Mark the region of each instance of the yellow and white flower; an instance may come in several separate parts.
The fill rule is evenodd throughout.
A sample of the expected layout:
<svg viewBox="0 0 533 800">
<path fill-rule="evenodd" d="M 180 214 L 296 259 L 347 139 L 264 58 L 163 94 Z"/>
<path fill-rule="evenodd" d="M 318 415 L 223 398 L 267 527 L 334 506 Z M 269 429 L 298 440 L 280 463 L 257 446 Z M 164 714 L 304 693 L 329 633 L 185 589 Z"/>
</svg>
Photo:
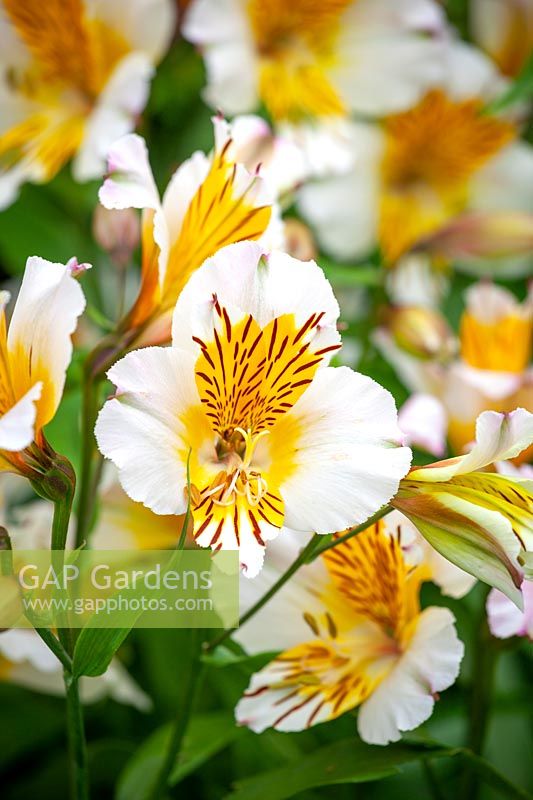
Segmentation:
<svg viewBox="0 0 533 800">
<path fill-rule="evenodd" d="M 62 664 L 49 649 L 34 630 L 22 629 L 13 629 L 8 631 L 4 631 L 0 637 L 0 681 L 5 681 L 41 693 L 62 696 L 65 691 Z M 133 706 L 141 711 L 149 711 L 152 705 L 149 697 L 143 692 L 116 657 L 103 675 L 96 677 L 82 677 L 80 683 L 81 699 L 83 703 L 95 702 L 107 696 L 118 702 Z"/>
<path fill-rule="evenodd" d="M 215 150 L 210 157 L 197 150 L 173 175 L 161 201 L 151 172 L 145 141 L 134 133 L 124 137 L 113 145 L 109 153 L 108 176 L 100 191 L 100 200 L 106 208 L 122 209 L 131 207 L 145 209 L 143 218 L 141 287 L 135 304 L 121 325 L 122 330 L 127 333 L 131 344 L 155 344 L 169 342 L 172 315 L 178 296 L 192 273 L 208 258 L 225 245 L 244 240 L 259 240 L 269 247 L 277 247 L 283 243 L 282 228 L 277 209 L 272 207 L 273 196 L 260 176 L 249 172 L 237 159 L 237 148 L 233 142 L 231 129 L 222 118 L 214 118 Z"/>
<path fill-rule="evenodd" d="M 381 124 L 352 123 L 354 166 L 350 173 L 307 185 L 301 190 L 300 207 L 305 217 L 316 227 L 319 239 L 325 250 L 341 260 L 363 257 L 378 245 L 386 262 L 390 265 L 464 213 L 522 211 L 531 213 L 533 205 L 533 148 L 518 139 L 518 130 L 512 121 L 483 112 L 486 101 L 493 96 L 502 80 L 487 58 L 466 45 L 450 45 L 446 79 L 408 110 L 386 117 Z"/>
<path fill-rule="evenodd" d="M 403 731 L 412 730 L 430 717 L 438 693 L 452 685 L 457 677 L 464 648 L 456 635 L 453 615 L 448 609 L 431 607 L 421 611 L 419 601 L 420 584 L 427 576 L 423 566 L 408 560 L 403 551 L 404 537 L 410 538 L 409 526 L 381 521 L 356 536 L 328 551 L 311 565 L 302 567 L 291 581 L 248 623 L 237 632 L 237 637 L 248 651 L 284 649 L 280 655 L 252 678 L 249 686 L 236 708 L 236 721 L 258 732 L 270 727 L 283 731 L 299 731 L 359 708 L 357 724 L 361 738 L 370 743 L 383 745 L 399 739 Z M 255 581 L 249 588 L 249 594 L 258 588 Z"/>
<path fill-rule="evenodd" d="M 483 470 L 496 462 L 512 459 L 533 444 L 533 414 L 523 409 L 518 409 L 508 414 L 486 411 L 479 416 L 476 427 L 476 443 L 468 454 L 420 467 L 414 467 L 400 484 L 400 490 L 390 503 L 411 520 L 426 539 L 437 551 L 462 569 L 501 591 L 520 606 L 522 599 L 519 589 L 524 578 L 533 579 L 533 484 L 530 480 L 512 479 L 501 474 L 488 473 Z"/>
<path fill-rule="evenodd" d="M 518 74 L 525 64 L 533 49 L 533 0 L 472 0 L 470 5 L 472 34 L 474 41 L 488 53 L 497 64 L 503 74 L 513 76 Z"/>
<path fill-rule="evenodd" d="M 393 339 L 389 330 L 381 329 L 375 334 L 376 343 L 395 368 L 407 387 L 414 393 L 400 411 L 400 426 L 410 437 L 410 441 L 438 456 L 443 454 L 447 436 L 453 451 L 458 454 L 465 452 L 474 440 L 476 419 L 485 410 L 509 412 L 520 406 L 533 412 L 533 373 L 530 366 L 533 346 L 533 295 L 520 304 L 510 291 L 489 282 L 481 282 L 471 286 L 466 293 L 466 307 L 461 317 L 459 337 L 459 358 L 445 361 L 439 358 L 419 359 L 403 347 L 398 335 Z M 525 452 L 519 460 L 528 460 L 531 452 Z M 427 347 L 438 337 L 431 336 Z"/>
<path fill-rule="evenodd" d="M 24 450 L 34 441 L 39 445 L 42 440 L 42 428 L 54 417 L 62 395 L 66 371 L 72 356 L 71 336 L 85 305 L 84 295 L 72 272 L 80 268 L 75 260 L 66 265 L 49 262 L 37 257 L 30 257 L 27 262 L 22 284 L 8 328 L 5 311 L 10 295 L 6 292 L 0 292 L 0 470 L 26 472 Z"/>
<path fill-rule="evenodd" d="M 277 536 L 283 526 L 302 531 L 331 532 L 365 520 L 393 496 L 410 462 L 410 449 L 399 447 L 395 405 L 391 395 L 373 381 L 346 368 L 329 368 L 328 362 L 341 343 L 336 327 L 339 310 L 328 281 L 314 262 L 300 262 L 280 252 L 265 253 L 261 246 L 250 241 L 224 248 L 193 274 L 175 306 L 172 348 L 150 348 L 130 353 L 109 371 L 109 378 L 117 387 L 117 395 L 104 405 L 95 430 L 100 450 L 118 466 L 121 484 L 130 496 L 160 514 L 183 514 L 187 506 L 187 464 L 190 452 L 190 494 L 196 542 L 203 547 L 238 549 L 245 572 L 253 577 L 260 569 L 266 541 Z"/>
<path fill-rule="evenodd" d="M 136 117 L 144 108 L 154 67 L 166 50 L 174 29 L 174 9 L 171 0 L 120 0 L 111 3 L 100 0 L 52 0 L 48 2 L 4 0 L 0 3 L 0 37 L 2 41 L 0 60 L 0 208 L 9 205 L 15 198 L 22 183 L 26 181 L 41 183 L 50 180 L 68 160 L 74 157 L 73 172 L 77 181 L 100 177 L 104 170 L 106 153 L 113 141 L 133 128 Z"/>
<path fill-rule="evenodd" d="M 206 62 L 208 85 L 204 95 L 207 102 L 229 114 L 250 113 L 262 102 L 274 120 L 297 123 L 311 119 L 347 116 L 353 110 L 367 114 L 380 114 L 405 108 L 415 102 L 421 90 L 441 74 L 438 61 L 443 18 L 437 3 L 427 0 L 296 0 L 289 3 L 279 0 L 194 0 L 188 8 L 182 27 L 183 36 L 202 48 Z"/>
</svg>

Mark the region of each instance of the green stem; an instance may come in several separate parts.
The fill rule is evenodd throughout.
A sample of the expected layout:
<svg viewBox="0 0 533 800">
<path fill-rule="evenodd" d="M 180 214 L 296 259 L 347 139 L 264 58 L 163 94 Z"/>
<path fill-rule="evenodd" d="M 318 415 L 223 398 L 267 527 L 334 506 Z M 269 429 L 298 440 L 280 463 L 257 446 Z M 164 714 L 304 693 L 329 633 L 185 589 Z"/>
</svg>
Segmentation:
<svg viewBox="0 0 533 800">
<path fill-rule="evenodd" d="M 84 379 L 82 413 L 81 454 L 81 464 L 77 510 L 77 521 L 75 547 L 80 548 L 88 537 L 90 530 L 93 516 L 94 500 L 96 488 L 93 481 L 93 464 L 95 449 L 94 427 L 96 422 L 98 389 L 100 381 L 99 377 L 92 374 L 90 359 L 86 366 Z"/>
<path fill-rule="evenodd" d="M 174 723 L 163 762 L 155 782 L 154 789 L 151 795 L 152 800 L 156 800 L 165 796 L 169 778 L 178 759 L 194 703 L 201 670 L 200 659 L 201 646 L 204 632 L 200 629 L 191 629 L 191 640 L 190 645 L 191 661 L 187 675 L 182 684 Z"/>
<path fill-rule="evenodd" d="M 497 644 L 491 636 L 486 617 L 485 604 L 489 589 L 484 587 L 481 616 L 477 626 L 476 642 L 473 657 L 470 712 L 467 745 L 470 751 L 477 755 L 482 755 L 486 738 L 487 728 L 490 712 L 491 698 L 498 653 Z M 479 793 L 479 781 L 477 772 L 467 763 L 463 786 L 463 797 L 467 800 L 476 800 Z"/>
<path fill-rule="evenodd" d="M 61 643 L 48 628 L 36 628 L 36 632 L 58 659 L 66 670 L 72 670 L 72 659 Z"/>
<path fill-rule="evenodd" d="M 67 725 L 71 772 L 71 792 L 72 800 L 88 800 L 89 796 L 88 783 L 88 776 L 87 753 L 85 737 L 82 706 L 80 701 L 78 681 L 65 669 L 64 678 L 66 691 L 67 713 Z"/>
<path fill-rule="evenodd" d="M 254 616 L 286 583 L 295 573 L 301 566 L 308 562 L 314 552 L 321 537 L 317 534 L 314 534 L 295 560 L 289 567 L 273 585 L 239 620 L 239 626 L 241 626 Z M 233 627 L 225 630 L 217 637 L 205 645 L 205 652 L 210 652 L 223 642 L 233 634 Z"/>
</svg>

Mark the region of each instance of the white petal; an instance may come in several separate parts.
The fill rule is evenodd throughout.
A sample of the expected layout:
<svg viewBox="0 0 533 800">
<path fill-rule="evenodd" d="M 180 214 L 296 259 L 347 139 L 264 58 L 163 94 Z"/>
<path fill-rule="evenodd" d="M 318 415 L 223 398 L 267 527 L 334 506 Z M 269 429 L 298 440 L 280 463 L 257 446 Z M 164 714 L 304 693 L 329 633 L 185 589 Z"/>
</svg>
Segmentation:
<svg viewBox="0 0 533 800">
<path fill-rule="evenodd" d="M 485 411 L 478 417 L 476 425 L 476 443 L 472 449 L 467 455 L 446 461 L 440 462 L 429 469 L 414 470 L 410 475 L 416 480 L 422 472 L 422 479 L 429 481 L 446 481 L 454 476 L 480 470 L 496 461 L 503 461 L 513 458 L 533 443 L 533 414 L 523 408 L 519 408 L 507 414 L 490 411 Z"/>
<path fill-rule="evenodd" d="M 38 407 L 38 424 L 42 426 L 51 420 L 54 415 L 62 395 L 66 371 L 72 356 L 71 336 L 75 331 L 78 319 L 85 307 L 84 294 L 77 280 L 72 277 L 69 267 L 58 263 L 52 263 L 38 257 L 30 257 L 27 261 L 25 272 L 8 331 L 8 348 L 10 355 L 18 359 L 25 358 L 27 362 L 27 373 L 21 368 L 22 382 L 30 386 L 16 386 L 15 390 L 27 391 L 38 379 L 43 383 L 42 393 Z"/>
<path fill-rule="evenodd" d="M 406 436 L 405 444 L 418 446 L 437 457 L 442 457 L 446 449 L 446 442 L 447 422 L 445 409 L 442 404 L 436 397 L 426 394 L 414 394 L 406 401 L 399 412 L 399 426 Z"/>
<path fill-rule="evenodd" d="M 2 656 L 15 664 L 29 663 L 34 669 L 42 673 L 58 673 L 61 677 L 62 673 L 61 665 L 58 659 L 49 649 L 34 630 L 13 629 L 4 632 L 0 638 L 0 652 Z"/>
<path fill-rule="evenodd" d="M 178 237 L 186 213 L 192 199 L 205 179 L 210 169 L 210 160 L 202 151 L 197 151 L 177 169 L 170 180 L 163 196 L 162 206 L 167 225 L 170 244 L 174 243 Z"/>
<path fill-rule="evenodd" d="M 377 328 L 372 336 L 373 341 L 386 359 L 394 368 L 400 378 L 407 388 L 416 393 L 440 395 L 445 374 L 440 365 L 418 359 L 397 346 L 390 333 L 385 329 Z"/>
<path fill-rule="evenodd" d="M 193 274 L 178 299 L 173 318 L 173 345 L 197 353 L 197 347 L 192 341 L 192 335 L 212 337 L 212 322 L 206 311 L 215 293 L 221 306 L 238 310 L 242 315 L 251 314 L 261 327 L 283 314 L 294 314 L 297 327 L 301 326 L 313 313 L 324 312 L 321 324 L 321 335 L 327 335 L 333 341 L 340 341 L 336 331 L 339 308 L 331 287 L 322 270 L 313 262 L 301 262 L 282 252 L 266 254 L 260 244 L 252 242 L 241 242 L 224 248 L 209 259 Z M 206 331 L 203 326 L 202 320 L 209 326 Z"/>
<path fill-rule="evenodd" d="M 255 54 L 245 9 L 240 0 L 195 0 L 188 9 L 181 30 L 184 37 L 203 49 L 208 78 L 208 85 L 204 93 L 205 100 L 213 107 L 220 108 L 225 113 L 233 115 L 253 110 L 257 103 L 256 83 L 257 79 Z"/>
<path fill-rule="evenodd" d="M 488 99 L 495 97 L 505 89 L 505 81 L 498 71 L 494 63 L 480 50 L 464 42 L 454 41 L 448 47 L 445 54 L 446 62 L 445 87 L 451 96 L 458 100 L 465 100 L 474 97 Z"/>
<path fill-rule="evenodd" d="M 394 401 L 390 393 L 369 378 L 344 367 L 334 368 L 327 367 L 317 372 L 313 382 L 287 415 L 288 422 L 295 420 L 301 431 L 294 456 L 296 463 L 295 472 L 280 485 L 280 492 L 285 502 L 285 525 L 296 530 L 329 533 L 362 523 L 396 494 L 399 481 L 408 471 L 412 454 L 408 448 L 398 446 L 401 438 Z"/>
<path fill-rule="evenodd" d="M 0 417 L 0 450 L 15 452 L 19 451 L 30 445 L 34 438 L 37 412 L 35 402 L 40 398 L 42 390 L 42 383 L 38 382 L 10 409 Z"/>
<path fill-rule="evenodd" d="M 492 159 L 487 164 L 474 178 L 471 187 L 469 206 L 472 210 L 487 211 L 522 211 L 531 212 L 533 205 L 533 147 L 525 142 L 517 141 L 508 146 Z"/>
<path fill-rule="evenodd" d="M 186 484 L 186 465 L 178 454 L 185 446 L 182 438 L 183 428 L 179 415 L 191 405 L 199 403 L 194 380 L 194 363 L 190 355 L 173 348 L 148 348 L 128 354 L 110 370 L 109 377 L 118 388 L 119 397 L 108 401 L 100 413 L 95 430 L 98 445 L 102 453 L 118 466 L 121 485 L 129 496 L 160 514 L 180 514 L 186 511 L 187 504 L 184 492 Z"/>
<path fill-rule="evenodd" d="M 175 29 L 176 17 L 175 4 L 170 0 L 114 0 L 110 3 L 106 0 L 91 0 L 90 7 L 91 16 L 106 22 L 108 26 L 121 34 L 133 50 L 137 50 L 147 54 L 153 62 L 157 63 L 168 47 Z"/>
<path fill-rule="evenodd" d="M 275 197 L 291 191 L 305 179 L 308 169 L 305 155 L 301 147 L 289 137 L 273 133 L 266 121 L 254 115 L 242 115 L 233 120 L 226 133 L 226 139 L 231 137 L 233 144 L 232 152 L 234 160 L 243 164 L 252 174 L 258 171 Z"/>
<path fill-rule="evenodd" d="M 99 192 L 100 202 L 107 208 L 113 209 L 136 208 L 148 208 L 157 210 L 160 206 L 160 199 L 149 162 L 148 151 L 144 139 L 136 134 L 129 134 L 116 141 L 109 150 L 108 157 L 108 170 L 109 176 L 105 181 Z"/>
<path fill-rule="evenodd" d="M 361 706 L 358 717 L 358 728 L 361 738 L 368 743 L 384 745 L 399 739 L 402 731 L 413 730 L 430 717 L 434 706 L 434 694 L 448 688 L 457 679 L 464 649 L 456 634 L 453 615 L 447 608 L 427 608 L 420 616 L 415 633 L 406 651 L 391 672 Z"/>
<path fill-rule="evenodd" d="M 364 124 L 354 124 L 351 129 L 351 144 L 355 163 L 350 172 L 308 184 L 301 189 L 298 196 L 298 205 L 302 215 L 314 226 L 319 241 L 323 248 L 333 256 L 342 260 L 361 257 L 369 252 L 376 245 L 377 235 L 379 175 L 379 163 L 383 149 L 383 137 L 378 127 Z"/>
<path fill-rule="evenodd" d="M 123 136 L 135 127 L 135 118 L 143 109 L 148 98 L 149 86 L 154 70 L 147 56 L 138 52 L 127 56 L 119 62 L 101 95 L 88 121 L 80 149 L 73 162 L 73 173 L 76 180 L 83 181 L 101 177 L 105 170 L 106 159 L 111 146 L 118 138 Z"/>
<path fill-rule="evenodd" d="M 435 3 L 424 2 L 395 3 L 390 0 L 361 0 L 349 6 L 342 20 L 341 38 L 338 44 L 339 51 L 338 66 L 333 75 L 333 79 L 346 103 L 356 112 L 373 115 L 381 115 L 402 110 L 414 104 L 426 88 L 442 78 L 444 67 L 444 43 L 441 37 L 431 37 L 417 32 L 440 32 L 443 27 L 442 15 Z"/>
</svg>

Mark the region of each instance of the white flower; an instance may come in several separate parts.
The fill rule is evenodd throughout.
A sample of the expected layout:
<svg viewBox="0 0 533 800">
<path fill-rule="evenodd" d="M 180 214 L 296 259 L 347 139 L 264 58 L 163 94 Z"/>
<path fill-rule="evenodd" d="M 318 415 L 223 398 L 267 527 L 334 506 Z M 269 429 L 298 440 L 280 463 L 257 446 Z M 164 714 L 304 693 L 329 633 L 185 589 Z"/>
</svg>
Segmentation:
<svg viewBox="0 0 533 800">
<path fill-rule="evenodd" d="M 250 0 L 193 0 L 186 14 L 182 28 L 184 36 L 203 49 L 209 82 L 205 92 L 207 102 L 229 114 L 244 113 L 255 110 L 261 100 L 274 119 L 297 121 L 311 117 L 325 118 L 348 114 L 351 109 L 366 114 L 379 114 L 407 107 L 417 99 L 421 90 L 440 75 L 438 34 L 443 32 L 443 16 L 437 4 L 428 0 L 327 0 L 319 4 L 305 0 Z"/>
<path fill-rule="evenodd" d="M 269 727 L 282 731 L 299 731 L 359 707 L 357 726 L 361 738 L 369 743 L 382 745 L 399 739 L 402 731 L 414 729 L 431 716 L 437 693 L 449 687 L 457 677 L 464 647 L 456 635 L 453 616 L 448 609 L 430 607 L 421 612 L 419 604 L 420 583 L 424 578 L 424 566 L 416 558 L 408 528 L 381 521 L 363 532 L 330 550 L 311 565 L 302 567 L 260 612 L 237 632 L 237 637 L 249 652 L 284 649 L 281 654 L 252 678 L 249 686 L 236 708 L 237 722 L 259 732 Z M 264 572 L 273 580 L 276 570 L 269 558 Z M 249 587 L 248 594 L 261 589 L 255 582 Z M 409 552 L 408 559 L 403 550 L 404 543 Z"/>
<path fill-rule="evenodd" d="M 85 305 L 84 295 L 78 283 L 72 276 L 70 266 L 49 262 L 37 257 L 28 258 L 22 283 L 8 329 L 5 317 L 5 307 L 9 300 L 8 292 L 0 292 L 0 470 L 25 470 L 20 452 L 35 440 L 39 443 L 41 429 L 54 417 L 62 395 L 66 371 L 72 356 L 71 336 Z"/>
<path fill-rule="evenodd" d="M 174 10 L 171 0 L 90 0 L 66 4 L 60 0 L 18 2 L 14 0 L 3 0 L 0 4 L 0 38 L 2 42 L 0 61 L 0 207 L 5 207 L 15 199 L 20 185 L 27 180 L 40 183 L 50 179 L 74 155 L 73 171 L 77 181 L 100 177 L 103 172 L 107 150 L 111 143 L 134 127 L 136 117 L 144 108 L 154 67 L 167 48 L 174 29 Z"/>
<path fill-rule="evenodd" d="M 533 206 L 533 149 L 519 139 L 517 126 L 501 117 L 481 112 L 484 106 L 502 84 L 502 79 L 488 60 L 468 45 L 450 44 L 446 77 L 440 85 L 431 89 L 417 104 L 406 111 L 386 117 L 380 124 L 352 122 L 353 167 L 348 173 L 304 186 L 300 194 L 300 210 L 315 227 L 321 245 L 337 259 L 362 258 L 379 245 L 386 262 L 392 265 L 414 247 L 421 244 L 463 213 L 524 211 L 530 213 Z M 529 258 L 522 255 L 502 260 L 502 267 L 527 270 Z M 472 257 L 467 260 L 470 268 L 484 261 Z"/>
<path fill-rule="evenodd" d="M 150 348 L 130 353 L 110 370 L 109 378 L 117 387 L 117 396 L 105 404 L 95 430 L 101 451 L 117 465 L 122 485 L 130 496 L 160 514 L 182 514 L 186 510 L 187 464 L 190 452 L 190 493 L 196 543 L 216 549 L 238 549 L 247 575 L 255 575 L 261 566 L 266 541 L 275 537 L 283 526 L 303 531 L 331 532 L 365 520 L 392 497 L 409 466 L 411 451 L 398 446 L 399 434 L 393 397 L 373 381 L 346 368 L 329 368 L 328 361 L 341 344 L 335 325 L 340 310 L 321 270 L 312 262 L 301 262 L 276 251 L 267 256 L 259 244 L 244 242 L 223 249 L 196 271 L 181 294 L 174 313 L 172 348 Z"/>
<path fill-rule="evenodd" d="M 440 364 L 437 359 L 423 360 L 413 356 L 400 346 L 383 327 L 374 334 L 375 342 L 396 370 L 404 383 L 414 393 L 400 411 L 401 428 L 409 437 L 408 442 L 422 447 L 437 456 L 442 456 L 448 439 L 455 453 L 464 453 L 474 440 L 476 418 L 485 410 L 511 411 L 518 407 L 533 411 L 533 373 L 530 367 L 533 341 L 533 294 L 520 303 L 511 292 L 487 281 L 471 285 L 465 294 L 466 307 L 460 319 L 459 342 L 460 358 Z M 524 462 L 530 456 L 526 451 L 520 458 Z"/>
</svg>

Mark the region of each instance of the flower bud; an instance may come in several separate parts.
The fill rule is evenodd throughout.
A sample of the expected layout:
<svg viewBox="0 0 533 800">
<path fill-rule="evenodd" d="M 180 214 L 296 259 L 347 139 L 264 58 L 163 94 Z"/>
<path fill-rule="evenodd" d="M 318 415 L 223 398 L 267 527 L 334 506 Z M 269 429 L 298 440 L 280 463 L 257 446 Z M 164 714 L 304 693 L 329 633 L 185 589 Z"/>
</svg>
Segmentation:
<svg viewBox="0 0 533 800">
<path fill-rule="evenodd" d="M 305 224 L 298 220 L 293 218 L 287 218 L 284 224 L 284 231 L 286 243 L 286 251 L 293 257 L 303 261 L 314 260 L 317 256 L 317 248 L 311 230 Z"/>
<path fill-rule="evenodd" d="M 96 241 L 104 251 L 108 253 L 116 264 L 123 267 L 127 264 L 133 252 L 140 242 L 140 222 L 138 214 L 131 208 L 117 210 L 105 208 L 101 205 L 96 205 L 93 217 L 93 234 Z"/>
<path fill-rule="evenodd" d="M 420 359 L 428 359 L 447 360 L 453 355 L 455 348 L 454 336 L 445 319 L 438 311 L 423 306 L 399 306 L 388 309 L 385 313 L 385 323 L 395 342 L 400 348 Z"/>
<path fill-rule="evenodd" d="M 450 224 L 420 244 L 419 249 L 447 259 L 490 258 L 505 258 L 529 253 L 533 248 L 533 214 L 524 212 L 488 212 L 467 214 L 459 217 Z"/>
</svg>

